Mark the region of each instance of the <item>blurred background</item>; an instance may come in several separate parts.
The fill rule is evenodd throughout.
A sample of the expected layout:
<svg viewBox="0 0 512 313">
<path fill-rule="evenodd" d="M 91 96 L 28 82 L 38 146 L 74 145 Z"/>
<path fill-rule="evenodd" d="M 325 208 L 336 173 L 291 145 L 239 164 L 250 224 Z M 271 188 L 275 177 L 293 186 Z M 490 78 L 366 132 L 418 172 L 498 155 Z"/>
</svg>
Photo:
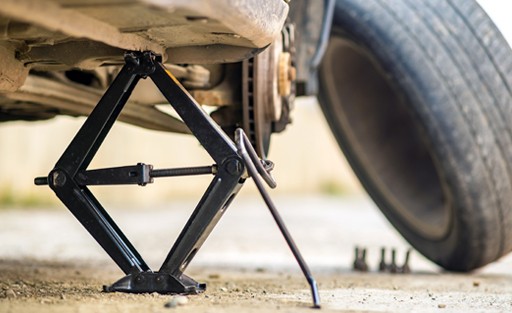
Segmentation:
<svg viewBox="0 0 512 313">
<path fill-rule="evenodd" d="M 298 99 L 293 116 L 293 123 L 284 133 L 276 135 L 272 138 L 271 149 L 269 157 L 276 165 L 273 173 L 279 185 L 275 192 L 281 194 L 289 194 L 320 193 L 340 195 L 361 193 L 361 189 L 345 161 L 330 132 L 315 98 L 307 97 Z M 84 118 L 59 117 L 52 120 L 34 123 L 20 122 L 7 123 L 0 126 L 0 146 L 3 147 L 0 168 L 0 205 L 41 205 L 50 204 L 56 198 L 48 187 L 33 186 L 33 177 L 47 175 L 83 122 Z M 149 130 L 117 122 L 89 168 L 131 165 L 141 162 L 153 165 L 157 168 L 203 165 L 211 165 L 212 161 L 193 136 L 167 133 Z M 159 179 L 145 187 L 134 186 L 112 187 L 96 187 L 94 192 L 102 200 L 115 203 L 146 204 L 167 202 L 171 199 L 197 197 L 203 194 L 212 176 Z M 244 187 L 244 194 L 253 194 L 257 189 Z M 253 185 L 250 181 L 247 185 Z"/>
</svg>

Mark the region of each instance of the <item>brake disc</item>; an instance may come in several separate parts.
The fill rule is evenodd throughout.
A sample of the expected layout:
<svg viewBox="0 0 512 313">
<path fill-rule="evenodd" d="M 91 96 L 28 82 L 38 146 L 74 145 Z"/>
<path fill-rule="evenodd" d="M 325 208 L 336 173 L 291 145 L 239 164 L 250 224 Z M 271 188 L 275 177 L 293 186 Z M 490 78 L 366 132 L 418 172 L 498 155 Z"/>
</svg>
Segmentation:
<svg viewBox="0 0 512 313">
<path fill-rule="evenodd" d="M 271 134 L 285 129 L 286 125 L 290 123 L 289 113 L 291 109 L 295 94 L 295 68 L 293 60 L 293 25 L 287 25 L 283 30 L 281 38 L 277 39 L 264 51 L 254 57 L 243 62 L 242 67 L 242 85 L 243 127 L 258 155 L 264 157 L 268 154 Z"/>
</svg>

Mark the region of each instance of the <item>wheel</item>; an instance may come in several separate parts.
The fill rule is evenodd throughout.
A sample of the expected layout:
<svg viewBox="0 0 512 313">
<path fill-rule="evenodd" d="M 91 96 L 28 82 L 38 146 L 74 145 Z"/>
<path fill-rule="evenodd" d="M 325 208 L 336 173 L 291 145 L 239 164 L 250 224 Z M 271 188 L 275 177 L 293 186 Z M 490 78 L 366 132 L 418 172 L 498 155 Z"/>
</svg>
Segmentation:
<svg viewBox="0 0 512 313">
<path fill-rule="evenodd" d="M 448 270 L 467 271 L 483 266 L 498 259 L 512 250 L 512 129 L 512 53 L 504 39 L 483 10 L 472 0 L 337 0 L 331 38 L 319 71 L 319 101 L 333 133 L 362 184 L 387 218 L 412 246 L 428 258 Z"/>
</svg>

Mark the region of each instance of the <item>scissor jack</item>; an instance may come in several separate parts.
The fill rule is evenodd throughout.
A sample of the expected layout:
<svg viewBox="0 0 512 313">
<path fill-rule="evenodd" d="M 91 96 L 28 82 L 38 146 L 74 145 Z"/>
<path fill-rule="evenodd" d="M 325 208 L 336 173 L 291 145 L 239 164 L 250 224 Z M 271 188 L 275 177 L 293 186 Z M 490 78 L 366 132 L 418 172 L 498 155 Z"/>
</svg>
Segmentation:
<svg viewBox="0 0 512 313">
<path fill-rule="evenodd" d="M 144 293 L 148 292 L 190 294 L 203 292 L 206 286 L 185 275 L 184 271 L 215 226 L 248 177 L 252 177 L 302 270 L 311 288 L 314 307 L 319 307 L 319 297 L 316 283 L 258 176 L 261 176 L 272 189 L 277 185 L 268 172 L 274 167 L 270 161 L 260 160 L 243 131 L 238 129 L 235 135 L 235 143 L 225 134 L 194 100 L 171 73 L 166 70 L 161 62 L 161 57 L 151 52 L 127 52 L 125 56 L 125 64 L 47 177 L 35 178 L 36 185 L 49 185 L 63 203 L 127 275 L 110 286 L 103 287 L 108 292 Z M 156 170 L 150 165 L 140 163 L 133 166 L 86 170 L 116 120 L 139 80 L 150 78 L 215 162 L 214 166 Z M 213 173 L 214 177 L 159 270 L 155 272 L 151 270 L 133 246 L 87 187 L 91 185 L 149 184 L 157 177 L 196 175 Z"/>
</svg>

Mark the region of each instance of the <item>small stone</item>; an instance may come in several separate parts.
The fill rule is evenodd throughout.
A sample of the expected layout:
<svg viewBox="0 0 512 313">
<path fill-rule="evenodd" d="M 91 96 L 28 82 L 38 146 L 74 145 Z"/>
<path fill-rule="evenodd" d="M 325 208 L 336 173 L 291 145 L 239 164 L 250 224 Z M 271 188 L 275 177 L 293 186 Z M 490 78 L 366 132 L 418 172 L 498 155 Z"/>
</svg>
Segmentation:
<svg viewBox="0 0 512 313">
<path fill-rule="evenodd" d="M 175 298 L 177 302 L 177 304 L 182 306 L 188 304 L 189 300 L 188 299 L 186 296 L 176 296 Z"/>
<path fill-rule="evenodd" d="M 5 293 L 5 297 L 11 299 L 16 298 L 17 296 L 14 290 L 10 289 L 7 289 Z"/>
<path fill-rule="evenodd" d="M 43 304 L 51 304 L 52 302 L 50 299 L 44 298 L 40 300 L 40 303 Z"/>
<path fill-rule="evenodd" d="M 442 308 L 440 309 L 446 308 L 446 304 L 438 304 L 438 308 Z"/>
<path fill-rule="evenodd" d="M 178 296 L 173 297 L 169 302 L 165 303 L 164 307 L 169 308 L 174 308 L 178 306 L 183 306 L 187 304 L 189 300 L 188 299 L 186 296 L 182 296 L 178 295 Z"/>
<path fill-rule="evenodd" d="M 173 308 L 177 307 L 177 302 L 172 299 L 172 300 L 166 303 L 165 303 L 164 307 L 167 308 Z"/>
<path fill-rule="evenodd" d="M 475 287 L 479 287 L 480 286 L 480 282 L 478 281 L 473 281 L 473 286 Z"/>
<path fill-rule="evenodd" d="M 64 294 L 60 294 L 59 298 L 62 300 L 66 300 L 66 296 Z"/>
<path fill-rule="evenodd" d="M 225 287 L 220 287 L 220 291 L 225 292 L 227 292 L 229 290 Z"/>
</svg>

